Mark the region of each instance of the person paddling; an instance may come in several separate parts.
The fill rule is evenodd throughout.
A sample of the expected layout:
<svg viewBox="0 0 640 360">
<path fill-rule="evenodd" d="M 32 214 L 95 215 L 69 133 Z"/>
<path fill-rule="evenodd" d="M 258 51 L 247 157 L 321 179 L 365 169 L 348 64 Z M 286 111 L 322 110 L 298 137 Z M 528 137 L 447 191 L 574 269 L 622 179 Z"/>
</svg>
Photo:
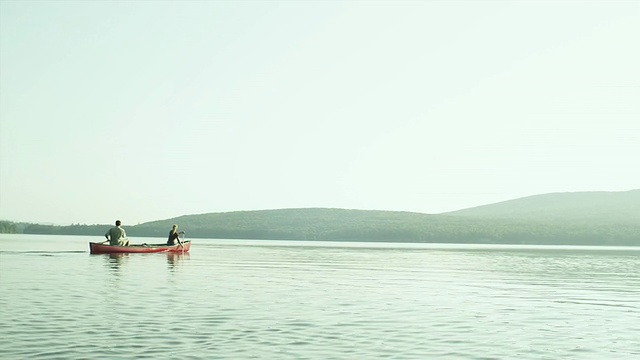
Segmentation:
<svg viewBox="0 0 640 360">
<path fill-rule="evenodd" d="M 126 234 L 125 230 L 121 226 L 121 221 L 116 219 L 115 226 L 111 228 L 105 233 L 105 238 L 110 241 L 110 245 L 123 246 L 129 246 L 129 239 L 126 238 Z"/>
<path fill-rule="evenodd" d="M 167 245 L 172 245 L 181 244 L 180 240 L 179 239 L 180 234 L 182 234 L 185 232 L 178 232 L 178 225 L 174 224 L 171 231 L 170 230 L 169 236 L 167 241 Z"/>
</svg>

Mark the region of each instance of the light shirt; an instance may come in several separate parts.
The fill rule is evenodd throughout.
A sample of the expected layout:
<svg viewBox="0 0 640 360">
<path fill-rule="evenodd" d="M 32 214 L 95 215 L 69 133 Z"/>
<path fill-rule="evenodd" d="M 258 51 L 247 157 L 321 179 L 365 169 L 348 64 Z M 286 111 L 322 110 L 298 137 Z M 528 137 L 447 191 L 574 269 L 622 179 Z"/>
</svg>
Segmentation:
<svg viewBox="0 0 640 360">
<path fill-rule="evenodd" d="M 126 238 L 126 234 L 125 230 L 121 227 L 119 226 L 115 226 L 108 230 L 106 234 L 104 235 L 109 237 L 110 245 L 118 245 L 122 246 L 125 242 L 121 240 L 125 238 Z"/>
</svg>

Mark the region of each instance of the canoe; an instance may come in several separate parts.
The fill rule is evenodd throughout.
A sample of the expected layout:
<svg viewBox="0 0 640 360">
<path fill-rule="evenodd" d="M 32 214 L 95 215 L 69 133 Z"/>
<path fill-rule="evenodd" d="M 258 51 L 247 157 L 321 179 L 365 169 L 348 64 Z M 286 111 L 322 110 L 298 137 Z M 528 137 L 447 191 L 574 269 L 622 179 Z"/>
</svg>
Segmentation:
<svg viewBox="0 0 640 360">
<path fill-rule="evenodd" d="M 155 244 L 145 244 L 125 246 L 115 246 L 106 244 L 90 242 L 89 245 L 91 254 L 103 254 L 126 253 L 158 253 L 162 252 L 177 253 L 188 252 L 190 248 L 191 242 L 189 241 L 184 241 L 182 246 L 178 244 L 177 245 Z"/>
</svg>

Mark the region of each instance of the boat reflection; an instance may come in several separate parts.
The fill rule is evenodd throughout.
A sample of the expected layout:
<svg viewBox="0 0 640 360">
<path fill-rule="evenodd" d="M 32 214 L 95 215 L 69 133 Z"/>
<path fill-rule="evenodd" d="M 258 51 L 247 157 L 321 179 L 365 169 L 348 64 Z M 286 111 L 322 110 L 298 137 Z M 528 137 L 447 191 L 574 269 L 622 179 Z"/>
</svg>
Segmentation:
<svg viewBox="0 0 640 360">
<path fill-rule="evenodd" d="M 181 262 L 186 259 L 189 259 L 189 253 L 185 252 L 174 252 L 176 253 L 170 252 L 172 253 L 166 253 L 167 259 L 168 268 L 172 270 Z"/>
<path fill-rule="evenodd" d="M 108 268 L 114 271 L 118 271 L 129 255 L 128 253 L 115 253 L 113 254 L 108 254 L 108 257 L 104 257 L 107 259 L 107 264 Z"/>
</svg>

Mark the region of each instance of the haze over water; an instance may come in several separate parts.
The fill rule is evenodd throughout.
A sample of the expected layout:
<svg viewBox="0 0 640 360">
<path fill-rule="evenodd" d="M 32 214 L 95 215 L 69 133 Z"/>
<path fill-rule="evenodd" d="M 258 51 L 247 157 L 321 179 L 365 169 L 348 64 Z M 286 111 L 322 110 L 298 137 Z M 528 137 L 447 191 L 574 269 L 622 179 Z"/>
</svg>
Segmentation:
<svg viewBox="0 0 640 360">
<path fill-rule="evenodd" d="M 87 243 L 100 238 L 20 235 L 0 235 L 0 358 L 72 359 L 77 358 L 110 359 L 166 358 L 195 359 L 431 359 L 628 359 L 640 356 L 640 249 L 620 248 L 419 244 L 386 244 L 273 241 L 241 241 L 196 239 L 189 255 L 137 254 L 118 256 L 88 254 Z"/>
</svg>

